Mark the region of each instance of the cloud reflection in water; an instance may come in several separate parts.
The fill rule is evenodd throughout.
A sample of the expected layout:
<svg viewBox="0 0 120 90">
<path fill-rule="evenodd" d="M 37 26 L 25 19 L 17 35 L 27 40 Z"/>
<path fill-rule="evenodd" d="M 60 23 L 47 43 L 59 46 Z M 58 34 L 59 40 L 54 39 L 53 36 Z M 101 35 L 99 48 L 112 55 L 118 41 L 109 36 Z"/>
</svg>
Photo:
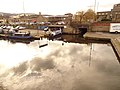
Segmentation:
<svg viewBox="0 0 120 90">
<path fill-rule="evenodd" d="M 12 45 L 9 43 L 4 46 L 8 45 L 10 51 L 7 52 L 9 52 L 14 51 L 19 51 L 18 54 L 22 56 L 23 55 L 23 62 L 22 60 L 17 62 L 17 59 L 20 59 L 16 57 L 16 66 L 13 65 L 12 69 L 9 70 L 8 76 L 4 77 L 4 76 L 1 78 L 3 85 L 7 85 L 5 86 L 10 90 L 81 90 L 119 90 L 120 86 L 119 87 L 120 79 L 120 67 L 118 62 L 113 52 L 111 47 L 106 44 L 92 44 L 92 50 L 90 50 L 91 46 L 91 44 L 86 45 L 88 44 L 68 43 L 64 43 L 64 46 L 63 44 L 57 41 L 51 42 L 50 41 L 48 46 L 41 48 L 38 47 L 38 43 L 36 42 L 37 41 L 33 42 L 28 45 L 20 44 L 21 45 L 16 44 Z M 19 48 L 24 49 L 24 56 L 18 49 Z M 12 73 L 13 71 L 14 75 L 9 76 L 10 71 Z M 4 51 L 6 49 L 2 47 L 0 45 L 0 48 L 3 48 Z M 90 58 L 90 51 L 92 56 L 91 57 L 91 61 Z M 30 56 L 27 59 L 26 56 Z M 12 53 L 15 54 L 14 52 Z"/>
</svg>

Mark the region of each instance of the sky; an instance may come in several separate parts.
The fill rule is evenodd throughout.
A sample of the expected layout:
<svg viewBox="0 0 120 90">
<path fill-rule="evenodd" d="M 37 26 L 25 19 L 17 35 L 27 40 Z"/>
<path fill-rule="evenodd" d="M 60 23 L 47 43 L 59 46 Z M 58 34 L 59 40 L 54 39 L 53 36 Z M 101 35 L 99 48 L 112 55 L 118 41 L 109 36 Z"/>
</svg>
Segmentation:
<svg viewBox="0 0 120 90">
<path fill-rule="evenodd" d="M 66 13 L 70 13 L 74 14 L 79 11 L 87 11 L 87 9 L 93 9 L 94 11 L 95 1 L 95 0 L 0 0 L 0 12 L 17 13 L 34 13 L 38 14 L 40 12 L 43 14 L 58 15 L 62 15 Z M 96 0 L 96 4 L 95 10 L 96 12 L 99 11 L 110 11 L 113 7 L 114 4 L 116 4 L 120 3 L 120 0 Z"/>
</svg>

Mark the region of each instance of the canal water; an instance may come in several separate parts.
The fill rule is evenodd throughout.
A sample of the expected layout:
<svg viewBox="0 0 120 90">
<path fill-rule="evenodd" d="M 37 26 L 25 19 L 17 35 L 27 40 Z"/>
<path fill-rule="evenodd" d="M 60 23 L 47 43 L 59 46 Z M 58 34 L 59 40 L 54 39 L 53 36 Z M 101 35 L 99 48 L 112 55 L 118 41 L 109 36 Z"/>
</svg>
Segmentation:
<svg viewBox="0 0 120 90">
<path fill-rule="evenodd" d="M 55 40 L 51 40 L 49 41 L 45 39 L 40 40 L 40 41 L 36 40 L 26 44 L 26 43 L 17 42 L 15 43 L 5 40 L 0 40 L 0 90 L 120 90 L 120 66 L 116 56 L 112 48 L 110 43 L 80 43 L 79 39 L 78 41 L 77 39 L 76 43 L 73 43 L 73 39 L 75 36 L 64 36 L 64 43 L 63 41 Z M 45 43 L 49 44 L 43 47 L 38 47 L 44 43 Z"/>
</svg>

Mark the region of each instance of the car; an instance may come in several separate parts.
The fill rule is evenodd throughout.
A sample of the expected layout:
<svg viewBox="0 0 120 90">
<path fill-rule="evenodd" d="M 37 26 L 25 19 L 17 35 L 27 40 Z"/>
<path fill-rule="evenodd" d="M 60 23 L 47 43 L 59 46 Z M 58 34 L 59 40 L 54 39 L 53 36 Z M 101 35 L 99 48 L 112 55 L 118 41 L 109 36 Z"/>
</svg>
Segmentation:
<svg viewBox="0 0 120 90">
<path fill-rule="evenodd" d="M 18 26 L 16 26 L 15 29 L 21 30 L 26 29 L 26 27 Z"/>
</svg>

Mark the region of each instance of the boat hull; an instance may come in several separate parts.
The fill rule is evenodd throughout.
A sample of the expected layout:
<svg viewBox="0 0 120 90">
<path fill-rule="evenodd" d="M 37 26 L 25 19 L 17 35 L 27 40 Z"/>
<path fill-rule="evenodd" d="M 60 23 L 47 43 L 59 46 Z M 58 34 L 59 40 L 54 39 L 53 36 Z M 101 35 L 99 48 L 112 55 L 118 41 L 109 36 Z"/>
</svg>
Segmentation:
<svg viewBox="0 0 120 90">
<path fill-rule="evenodd" d="M 32 39 L 32 36 L 8 36 L 8 38 L 13 39 Z"/>
</svg>

